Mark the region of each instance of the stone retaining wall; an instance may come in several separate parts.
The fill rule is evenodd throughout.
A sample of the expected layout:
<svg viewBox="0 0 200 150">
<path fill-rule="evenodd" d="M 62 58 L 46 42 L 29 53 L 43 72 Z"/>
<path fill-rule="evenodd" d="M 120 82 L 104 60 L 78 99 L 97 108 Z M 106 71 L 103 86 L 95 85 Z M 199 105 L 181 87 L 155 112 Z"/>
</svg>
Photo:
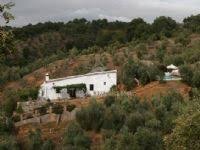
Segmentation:
<svg viewBox="0 0 200 150">
<path fill-rule="evenodd" d="M 64 121 L 70 121 L 75 119 L 76 113 L 79 109 L 80 108 L 77 108 L 72 111 L 73 112 L 64 111 L 63 114 L 59 115 L 60 114 L 54 114 L 52 113 L 41 116 L 28 119 L 20 121 L 15 123 L 16 128 L 17 127 L 28 124 L 35 123 L 39 123 L 44 124 L 52 122 L 56 122 L 58 123 Z"/>
</svg>

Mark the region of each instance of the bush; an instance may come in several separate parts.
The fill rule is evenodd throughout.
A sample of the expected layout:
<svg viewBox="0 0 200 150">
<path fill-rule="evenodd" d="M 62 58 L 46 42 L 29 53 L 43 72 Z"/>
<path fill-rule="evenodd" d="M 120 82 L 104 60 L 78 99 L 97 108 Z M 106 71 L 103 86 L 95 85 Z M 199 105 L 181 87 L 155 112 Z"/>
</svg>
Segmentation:
<svg viewBox="0 0 200 150">
<path fill-rule="evenodd" d="M 55 144 L 50 140 L 48 140 L 44 142 L 41 148 L 41 150 L 54 150 L 55 148 Z"/>
<path fill-rule="evenodd" d="M 21 90 L 20 90 L 16 93 L 19 95 L 20 99 L 20 101 L 28 101 L 30 97 L 32 100 L 36 100 L 38 96 L 38 93 L 39 89 L 37 88 L 26 88 Z"/>
<path fill-rule="evenodd" d="M 153 130 L 160 130 L 161 128 L 161 122 L 159 120 L 155 119 L 152 119 L 146 122 L 145 123 L 145 127 L 149 128 Z"/>
<path fill-rule="evenodd" d="M 182 66 L 180 68 L 180 73 L 182 76 L 182 81 L 190 85 L 192 85 L 193 81 L 192 82 L 193 76 L 193 72 L 192 68 L 186 65 Z"/>
<path fill-rule="evenodd" d="M 110 96 L 106 96 L 104 102 L 104 104 L 107 106 L 105 107 L 110 107 L 115 101 L 116 100 L 115 96 L 108 95 Z"/>
<path fill-rule="evenodd" d="M 136 85 L 134 78 L 138 78 L 139 80 L 138 68 L 139 70 L 139 65 L 137 65 L 134 61 L 129 59 L 127 63 L 123 66 L 122 71 L 121 77 L 122 83 L 126 86 L 127 90 L 129 90 L 133 89 Z"/>
<path fill-rule="evenodd" d="M 139 128 L 135 134 L 134 133 L 134 137 L 139 148 L 140 149 L 157 150 L 161 150 L 163 149 L 163 145 L 162 138 L 161 134 L 150 129 L 144 128 Z"/>
<path fill-rule="evenodd" d="M 192 88 L 189 92 L 189 96 L 191 100 L 193 99 L 197 99 L 200 98 L 200 89 L 196 88 Z"/>
<path fill-rule="evenodd" d="M 80 126 L 75 122 L 73 122 L 69 124 L 64 135 L 63 143 L 64 147 L 64 148 L 77 149 L 90 149 L 91 141 L 84 133 Z"/>
<path fill-rule="evenodd" d="M 116 92 L 117 90 L 117 86 L 115 85 L 113 85 L 110 89 L 111 92 Z"/>
<path fill-rule="evenodd" d="M 7 118 L 2 116 L 0 116 L 0 135 L 7 134 L 13 133 L 12 132 L 14 128 L 14 124 L 11 118 Z"/>
<path fill-rule="evenodd" d="M 31 131 L 29 132 L 28 147 L 29 150 L 39 150 L 42 146 L 41 132 L 38 128 L 36 131 Z"/>
<path fill-rule="evenodd" d="M 192 85 L 195 87 L 200 88 L 200 71 L 198 70 L 196 71 L 195 71 L 193 76 L 192 79 Z"/>
<path fill-rule="evenodd" d="M 6 135 L 4 136 L 0 135 L 0 140 L 1 138 L 0 145 L 0 150 L 20 150 L 19 143 L 17 143 L 17 141 L 15 137 Z"/>
<path fill-rule="evenodd" d="M 70 105 L 67 105 L 67 111 L 71 112 L 72 111 L 76 108 L 76 105 L 72 104 L 68 104 Z"/>
<path fill-rule="evenodd" d="M 81 126 L 83 129 L 88 130 L 94 130 L 99 131 L 102 126 L 104 118 L 104 110 L 105 110 L 102 104 L 99 104 L 95 101 L 91 101 L 88 107 L 82 108 L 81 110 L 76 113 L 76 117 L 77 121 Z"/>
<path fill-rule="evenodd" d="M 13 113 L 15 110 L 17 106 L 17 104 L 15 100 L 16 99 L 10 98 L 8 98 L 8 100 L 7 98 L 3 104 L 3 109 L 5 113 L 6 116 L 10 117 L 14 114 Z"/>
<path fill-rule="evenodd" d="M 105 114 L 103 125 L 103 126 L 104 129 L 108 129 L 118 131 L 121 129 L 124 124 L 125 119 L 125 115 L 123 111 L 119 106 L 113 105 L 111 107 L 106 109 Z"/>
<path fill-rule="evenodd" d="M 156 51 L 156 56 L 159 61 L 159 62 L 163 62 L 164 57 L 166 52 L 166 50 L 162 48 L 158 48 Z"/>
<path fill-rule="evenodd" d="M 162 102 L 162 104 L 164 104 L 167 110 L 167 111 L 171 111 L 172 105 L 177 102 L 183 102 L 183 98 L 181 94 L 175 91 L 170 91 L 167 95 L 161 98 Z"/>
<path fill-rule="evenodd" d="M 144 126 L 144 120 L 145 122 L 143 115 L 138 112 L 134 113 L 133 113 L 129 115 L 126 121 L 126 126 L 128 127 L 129 131 L 130 131 L 134 134 L 137 130 L 138 127 Z"/>
<path fill-rule="evenodd" d="M 199 123 L 200 125 L 200 119 L 199 104 L 199 100 L 196 102 L 194 102 L 190 105 L 189 106 L 182 115 L 177 118 L 175 122 L 175 127 L 171 133 L 166 136 L 164 140 L 166 147 L 167 150 L 187 149 L 198 150 L 200 149 L 200 141 L 199 136 L 200 128 Z"/>
</svg>

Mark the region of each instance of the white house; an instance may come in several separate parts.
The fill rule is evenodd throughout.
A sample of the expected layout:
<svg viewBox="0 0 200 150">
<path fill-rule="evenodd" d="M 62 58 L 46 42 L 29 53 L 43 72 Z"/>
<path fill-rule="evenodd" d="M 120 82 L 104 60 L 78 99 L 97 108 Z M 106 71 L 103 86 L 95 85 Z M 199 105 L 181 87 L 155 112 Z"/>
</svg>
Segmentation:
<svg viewBox="0 0 200 150">
<path fill-rule="evenodd" d="M 39 98 L 47 100 L 47 99 L 51 100 L 62 99 L 67 99 L 73 97 L 82 97 L 86 95 L 95 96 L 107 93 L 109 92 L 112 86 L 117 85 L 117 70 L 113 70 L 109 71 L 95 72 L 82 75 L 73 76 L 65 77 L 66 78 L 51 79 L 49 78 L 49 74 L 46 74 L 45 80 L 41 87 L 39 91 Z"/>
</svg>

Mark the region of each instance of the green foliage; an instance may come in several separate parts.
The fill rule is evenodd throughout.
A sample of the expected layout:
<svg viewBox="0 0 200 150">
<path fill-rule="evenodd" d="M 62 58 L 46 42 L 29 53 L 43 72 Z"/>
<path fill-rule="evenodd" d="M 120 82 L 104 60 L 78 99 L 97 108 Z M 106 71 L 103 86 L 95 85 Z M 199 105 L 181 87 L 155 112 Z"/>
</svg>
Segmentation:
<svg viewBox="0 0 200 150">
<path fill-rule="evenodd" d="M 199 69 L 199 66 L 197 65 L 193 66 L 193 67 L 190 65 L 191 66 L 187 65 L 183 65 L 185 66 L 181 66 L 180 71 L 180 72 L 182 76 L 183 82 L 187 83 L 187 84 L 192 86 L 198 88 L 200 87 L 200 73 L 198 69 Z"/>
<path fill-rule="evenodd" d="M 162 35 L 167 37 L 171 37 L 172 35 L 173 29 L 174 31 L 177 27 L 177 25 L 176 20 L 175 22 L 172 18 L 168 17 L 163 16 L 156 18 L 153 23 L 152 26 L 152 28 L 154 32 L 155 33 L 162 36 Z"/>
<path fill-rule="evenodd" d="M 159 47 L 156 51 L 156 55 L 157 59 L 161 62 L 163 62 L 164 57 L 166 53 L 165 49 L 160 47 L 160 49 Z"/>
<path fill-rule="evenodd" d="M 184 46 L 186 47 L 191 41 L 192 40 L 188 37 L 189 36 L 183 33 L 182 33 L 179 35 L 178 36 L 175 40 L 175 43 L 180 43 Z"/>
<path fill-rule="evenodd" d="M 36 87 L 37 88 L 26 88 L 19 91 L 18 92 L 17 94 L 19 95 L 20 101 L 28 101 L 30 97 L 32 100 L 36 100 L 38 96 L 38 91 L 40 90 Z"/>
<path fill-rule="evenodd" d="M 90 149 L 91 142 L 88 136 L 86 136 L 80 126 L 75 122 L 73 122 L 69 124 L 64 135 L 63 143 L 63 147 L 66 149 L 84 149 L 82 150 Z"/>
<path fill-rule="evenodd" d="M 71 112 L 72 111 L 76 108 L 76 105 L 72 104 L 68 104 L 70 105 L 67 105 L 67 111 Z"/>
<path fill-rule="evenodd" d="M 8 98 L 8 100 L 7 98 L 3 104 L 3 111 L 4 111 L 6 116 L 11 117 L 13 113 L 17 106 L 17 104 L 15 100 L 16 99 L 10 98 Z"/>
<path fill-rule="evenodd" d="M 38 128 L 36 131 L 31 131 L 29 132 L 28 143 L 28 149 L 33 150 L 40 150 L 42 146 L 43 140 L 42 142 L 41 136 L 41 132 Z"/>
<path fill-rule="evenodd" d="M 200 97 L 200 89 L 196 88 L 191 88 L 191 90 L 189 92 L 189 96 L 191 100 L 194 99 L 199 99 Z"/>
<path fill-rule="evenodd" d="M 193 71 L 191 67 L 187 65 L 183 65 L 185 66 L 181 66 L 180 69 L 180 73 L 182 76 L 182 81 L 190 85 L 192 85 L 192 83 Z"/>
<path fill-rule="evenodd" d="M 139 80 L 142 85 L 145 85 L 152 81 L 158 80 L 157 79 L 157 77 L 161 74 L 158 68 L 154 66 L 146 66 L 140 63 L 135 63 L 133 60 L 129 59 L 127 63 L 123 66 L 121 76 L 121 81 L 126 87 L 129 90 L 133 89 L 136 85 L 136 83 L 135 79 Z"/>
<path fill-rule="evenodd" d="M 134 137 L 139 148 L 140 149 L 157 150 L 162 150 L 163 148 L 163 144 L 161 134 L 158 132 L 153 131 L 147 128 L 139 128 L 137 132 L 135 133 Z"/>
<path fill-rule="evenodd" d="M 200 121 L 199 104 L 199 100 L 198 98 L 196 103 L 195 101 L 195 106 L 197 103 L 197 107 L 195 109 L 194 105 L 189 105 L 189 109 L 182 115 L 176 120 L 176 124 L 175 127 L 170 135 L 167 135 L 164 140 L 165 141 L 166 149 L 174 150 L 177 149 L 191 149 L 196 150 L 200 149 L 200 144 L 199 136 L 200 128 L 199 123 L 200 125 Z"/>
<path fill-rule="evenodd" d="M 124 123 L 125 119 L 125 114 L 122 109 L 114 105 L 110 106 L 112 107 L 106 109 L 104 117 L 103 127 L 104 129 L 108 129 L 118 131 L 121 129 Z"/>
<path fill-rule="evenodd" d="M 143 57 L 146 53 L 147 54 L 148 51 L 147 50 L 146 44 L 142 43 L 140 44 L 136 47 L 137 58 L 138 56 L 139 59 L 143 59 Z"/>
<path fill-rule="evenodd" d="M 0 133 L 1 135 L 13 133 L 12 132 L 14 128 L 14 125 L 12 119 L 10 118 L 8 118 L 4 116 L 0 116 Z"/>
<path fill-rule="evenodd" d="M 163 60 L 164 64 L 169 65 L 169 64 L 173 64 L 177 66 L 183 65 L 184 63 L 184 58 L 182 56 L 178 55 L 173 55 L 167 56 L 165 55 Z"/>
<path fill-rule="evenodd" d="M 135 40 L 146 40 L 149 35 L 150 31 L 150 25 L 146 23 L 143 19 L 139 18 L 133 20 L 129 23 L 128 28 L 126 32 L 127 32 L 127 37 L 128 41 Z"/>
<path fill-rule="evenodd" d="M 109 95 L 105 97 L 104 104 L 107 106 L 105 107 L 109 107 L 115 102 L 116 98 L 116 97 L 112 95 Z"/>
<path fill-rule="evenodd" d="M 171 111 L 172 109 L 172 105 L 177 102 L 182 102 L 183 100 L 183 98 L 181 94 L 177 92 L 173 91 L 170 91 L 166 96 L 162 97 L 161 101 L 162 99 L 162 104 L 164 104 L 166 109 L 168 110 L 166 111 Z"/>
<path fill-rule="evenodd" d="M 0 149 L 3 150 L 20 150 L 19 144 L 17 142 L 15 138 L 15 137 L 7 135 L 2 136 L 1 134 L 0 139 Z"/>
<path fill-rule="evenodd" d="M 126 126 L 128 127 L 129 131 L 133 133 L 134 134 L 137 130 L 138 127 L 140 127 L 144 126 L 144 122 L 145 122 L 143 115 L 138 112 L 136 112 L 131 114 L 130 114 L 127 119 L 126 122 Z"/>
<path fill-rule="evenodd" d="M 199 26 L 200 20 L 200 15 L 193 15 L 189 17 L 188 17 L 183 20 L 184 24 L 184 27 L 190 30 L 190 31 L 199 33 L 200 31 L 200 24 Z"/>
<path fill-rule="evenodd" d="M 50 140 L 48 140 L 44 142 L 41 148 L 41 150 L 54 150 L 55 148 L 55 144 Z"/>
<path fill-rule="evenodd" d="M 88 107 L 82 108 L 81 109 L 81 110 L 76 113 L 76 117 L 77 121 L 81 126 L 83 129 L 88 130 L 94 130 L 99 131 L 103 123 L 104 117 L 104 108 L 102 104 L 99 104 L 95 101 L 91 101 Z"/>
<path fill-rule="evenodd" d="M 135 62 L 131 60 L 127 60 L 129 61 L 124 65 L 122 69 L 122 73 L 121 78 L 122 82 L 127 88 L 129 90 L 136 86 L 136 84 L 134 80 L 135 77 L 136 79 L 139 75 L 138 74 L 138 70 L 139 66 L 138 66 L 134 63 Z"/>
<path fill-rule="evenodd" d="M 192 85 L 195 87 L 200 88 L 200 71 L 198 70 L 196 70 L 193 75 L 192 80 Z"/>
<path fill-rule="evenodd" d="M 54 88 L 56 91 L 56 93 L 60 93 L 62 89 L 67 89 L 68 93 L 70 90 L 80 90 L 81 92 L 81 90 L 85 92 L 85 94 L 87 90 L 86 85 L 87 84 L 71 84 L 73 85 L 61 86 L 54 86 Z"/>
</svg>

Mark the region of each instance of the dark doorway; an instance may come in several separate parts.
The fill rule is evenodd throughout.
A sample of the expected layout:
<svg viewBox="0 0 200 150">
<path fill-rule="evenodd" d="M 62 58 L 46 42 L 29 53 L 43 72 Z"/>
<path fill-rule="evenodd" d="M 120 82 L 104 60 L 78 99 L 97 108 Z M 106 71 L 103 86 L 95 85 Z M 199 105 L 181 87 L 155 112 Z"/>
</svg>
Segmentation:
<svg viewBox="0 0 200 150">
<path fill-rule="evenodd" d="M 68 94 L 69 94 L 71 98 L 76 98 L 76 89 L 68 89 Z"/>
</svg>

